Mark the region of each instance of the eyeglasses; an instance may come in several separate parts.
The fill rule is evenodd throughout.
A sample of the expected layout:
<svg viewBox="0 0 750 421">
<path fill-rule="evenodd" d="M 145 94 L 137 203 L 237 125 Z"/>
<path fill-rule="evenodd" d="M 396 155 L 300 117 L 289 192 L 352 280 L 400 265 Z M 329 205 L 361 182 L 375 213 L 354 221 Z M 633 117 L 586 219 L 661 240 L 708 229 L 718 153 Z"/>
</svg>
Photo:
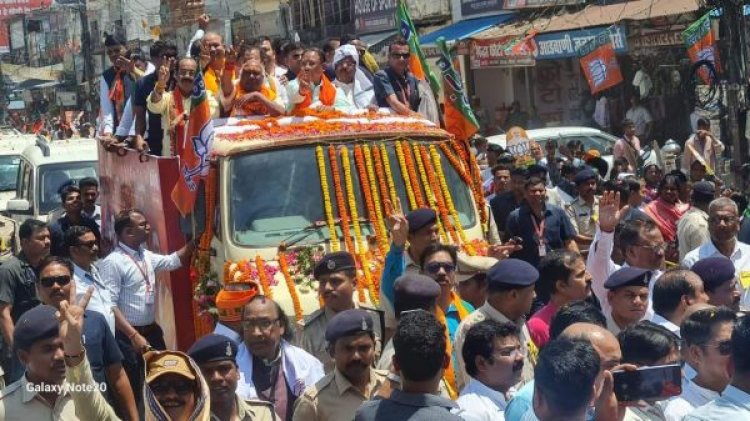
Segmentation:
<svg viewBox="0 0 750 421">
<path fill-rule="evenodd" d="M 665 242 L 661 244 L 653 245 L 637 244 L 636 247 L 640 247 L 651 251 L 654 253 L 661 253 L 665 252 L 668 246 Z"/>
<path fill-rule="evenodd" d="M 506 358 L 510 357 L 515 359 L 516 358 L 521 357 L 525 358 L 527 354 L 527 349 L 522 347 L 507 349 L 503 349 L 495 351 L 494 354 Z"/>
<path fill-rule="evenodd" d="M 720 341 L 722 342 L 712 343 L 707 343 L 702 346 L 716 348 L 721 356 L 728 356 L 731 354 L 732 348 L 731 344 L 731 340 Z"/>
<path fill-rule="evenodd" d="M 41 278 L 39 281 L 42 286 L 46 288 L 51 288 L 55 283 L 62 287 L 70 283 L 71 279 L 70 275 L 62 275 L 58 276 L 53 276 Z"/>
<path fill-rule="evenodd" d="M 196 71 L 190 70 L 178 70 L 178 75 L 181 76 L 185 76 L 192 77 L 196 75 Z"/>
<path fill-rule="evenodd" d="M 727 225 L 736 223 L 739 219 L 738 217 L 734 216 L 712 216 L 708 218 L 708 222 L 714 225 L 718 225 L 722 222 Z"/>
<path fill-rule="evenodd" d="M 82 242 L 76 245 L 79 247 L 84 247 L 90 249 L 97 245 L 97 241 L 96 240 L 92 240 L 87 242 Z"/>
<path fill-rule="evenodd" d="M 243 320 L 242 323 L 243 328 L 246 329 L 252 330 L 256 328 L 260 329 L 262 331 L 266 331 L 272 327 L 275 323 L 279 321 L 278 317 L 277 319 L 267 319 L 247 320 Z"/>
<path fill-rule="evenodd" d="M 162 382 L 156 381 L 149 385 L 152 391 L 155 395 L 162 395 L 166 394 L 171 390 L 172 390 L 179 395 L 186 395 L 194 393 L 195 388 L 193 384 L 189 382 L 179 381 L 175 382 L 161 381 Z"/>
<path fill-rule="evenodd" d="M 443 262 L 431 262 L 424 267 L 426 272 L 434 275 L 440 272 L 440 269 L 442 269 L 447 273 L 455 272 L 456 268 L 453 263 Z"/>
<path fill-rule="evenodd" d="M 391 52 L 390 57 L 396 59 L 401 59 L 408 60 L 410 57 L 410 53 L 392 53 Z"/>
</svg>

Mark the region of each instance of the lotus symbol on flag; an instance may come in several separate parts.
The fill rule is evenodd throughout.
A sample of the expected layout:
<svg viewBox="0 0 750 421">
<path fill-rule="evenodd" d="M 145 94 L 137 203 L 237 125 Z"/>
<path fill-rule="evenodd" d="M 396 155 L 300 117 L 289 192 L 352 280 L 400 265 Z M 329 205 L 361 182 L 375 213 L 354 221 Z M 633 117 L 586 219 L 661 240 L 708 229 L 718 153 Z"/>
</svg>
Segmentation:
<svg viewBox="0 0 750 421">
<path fill-rule="evenodd" d="M 199 161 L 194 168 L 190 168 L 186 165 L 182 165 L 182 173 L 188 187 L 191 191 L 197 190 L 197 184 L 193 178 L 207 174 L 209 164 L 208 160 L 209 154 L 209 147 L 214 133 L 212 132 L 206 136 L 207 123 L 203 128 L 199 134 L 199 136 L 193 136 L 191 140 L 193 144 L 195 152 L 199 159 Z"/>
<path fill-rule="evenodd" d="M 600 58 L 595 58 L 587 63 L 594 87 L 597 87 L 606 81 L 607 77 L 607 66 L 604 60 Z"/>
<path fill-rule="evenodd" d="M 708 46 L 702 49 L 697 52 L 698 60 L 707 60 L 713 62 L 715 61 L 713 44 Z"/>
</svg>

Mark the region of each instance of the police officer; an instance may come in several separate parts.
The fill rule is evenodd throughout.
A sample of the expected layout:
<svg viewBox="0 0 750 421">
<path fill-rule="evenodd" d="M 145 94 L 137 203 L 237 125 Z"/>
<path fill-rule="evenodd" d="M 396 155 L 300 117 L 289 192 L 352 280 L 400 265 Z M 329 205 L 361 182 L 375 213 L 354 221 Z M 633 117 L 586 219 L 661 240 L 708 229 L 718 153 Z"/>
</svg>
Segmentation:
<svg viewBox="0 0 750 421">
<path fill-rule="evenodd" d="M 591 169 L 587 168 L 577 172 L 574 180 L 578 193 L 578 197 L 569 204 L 566 209 L 569 218 L 576 232 L 575 240 L 582 250 L 588 250 L 589 245 L 592 241 L 595 233 L 599 202 L 598 197 L 595 195 L 597 187 L 597 173 Z"/>
<path fill-rule="evenodd" d="M 607 290 L 607 299 L 611 307 L 611 312 L 604 314 L 607 321 L 607 329 L 617 336 L 620 331 L 644 319 L 648 308 L 650 299 L 649 282 L 651 275 L 651 271 L 630 266 L 626 266 L 614 272 L 606 281 L 604 286 Z"/>
<path fill-rule="evenodd" d="M 267 402 L 241 399 L 236 393 L 237 386 L 240 374 L 235 360 L 238 348 L 234 341 L 222 335 L 214 334 L 209 334 L 196 341 L 188 351 L 188 355 L 195 361 L 208 385 L 210 394 L 211 412 L 211 421 L 228 421 L 232 420 L 247 421 L 271 421 L 277 419 L 273 405 Z"/>
<path fill-rule="evenodd" d="M 339 313 L 332 318 L 328 324 L 325 337 L 329 344 L 329 352 L 334 357 L 335 369 L 314 385 L 307 388 L 296 404 L 293 421 L 335 421 L 352 419 L 357 408 L 364 402 L 372 398 L 387 377 L 387 372 L 371 368 L 375 360 L 375 340 L 374 323 L 370 312 L 360 309 L 350 309 Z"/>
<path fill-rule="evenodd" d="M 383 313 L 375 308 L 353 300 L 353 295 L 356 288 L 356 264 L 353 256 L 347 252 L 334 252 L 325 255 L 314 268 L 313 275 L 319 283 L 318 293 L 325 306 L 310 315 L 301 325 L 301 333 L 298 342 L 302 348 L 320 360 L 324 365 L 325 372 L 330 373 L 334 367 L 334 362 L 329 352 L 325 334 L 330 320 L 337 314 L 343 311 L 355 308 L 360 308 L 372 313 L 375 328 L 376 348 L 377 355 L 380 355 L 383 321 Z"/>
</svg>

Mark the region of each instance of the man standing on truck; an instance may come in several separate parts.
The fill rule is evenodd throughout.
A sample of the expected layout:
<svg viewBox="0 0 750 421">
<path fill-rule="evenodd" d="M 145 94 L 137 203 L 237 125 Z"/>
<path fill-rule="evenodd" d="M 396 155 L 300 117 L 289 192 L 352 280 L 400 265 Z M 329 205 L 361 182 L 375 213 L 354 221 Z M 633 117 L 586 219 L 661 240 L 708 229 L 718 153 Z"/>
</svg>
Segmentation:
<svg viewBox="0 0 750 421">
<path fill-rule="evenodd" d="M 141 356 L 144 350 L 150 347 L 160 350 L 166 349 L 162 329 L 155 321 L 156 272 L 175 270 L 188 263 L 194 249 L 194 242 L 189 242 L 179 250 L 169 255 L 161 255 L 148 251 L 144 245 L 150 236 L 151 230 L 149 222 L 140 210 L 128 209 L 119 213 L 115 219 L 114 227 L 118 240 L 117 246 L 98 266 L 102 278 L 112 293 L 112 301 L 117 304 L 114 308 L 117 341 L 124 355 L 124 365 L 134 390 L 141 391 L 143 386 L 143 360 Z"/>
<path fill-rule="evenodd" d="M 99 228 L 100 230 L 101 218 L 101 207 L 96 203 L 99 196 L 99 185 L 98 180 L 94 177 L 86 177 L 81 179 L 78 184 L 81 191 L 82 205 L 83 205 L 82 214 L 84 216 L 93 219 Z"/>
<path fill-rule="evenodd" d="M 377 72 L 373 80 L 376 101 L 379 107 L 389 107 L 395 112 L 401 115 L 410 115 L 418 111 L 421 100 L 419 93 L 417 80 L 409 71 L 410 48 L 406 40 L 399 36 L 389 45 L 389 57 L 388 68 Z"/>
<path fill-rule="evenodd" d="M 100 241 L 101 237 L 97 223 L 92 219 L 83 214 L 83 203 L 81 199 L 81 190 L 76 186 L 70 185 L 63 188 L 60 194 L 65 214 L 49 227 L 51 238 L 51 254 L 61 257 L 68 257 L 68 251 L 65 245 L 65 233 L 73 226 L 85 226 L 92 230 L 97 240 Z"/>
<path fill-rule="evenodd" d="M 50 235 L 48 227 L 45 223 L 34 219 L 29 219 L 20 225 L 19 233 L 21 252 L 0 266 L 0 329 L 3 335 L 4 343 L 8 350 L 14 350 L 14 325 L 23 313 L 39 304 L 35 291 L 36 269 L 43 258 L 50 254 Z M 4 367 L 6 384 L 10 384 L 20 378 L 24 370 L 15 352 L 10 360 Z"/>
<path fill-rule="evenodd" d="M 261 62 L 256 59 L 250 59 L 242 64 L 242 69 L 240 78 L 232 84 L 232 90 L 227 92 L 222 98 L 222 108 L 229 111 L 231 116 L 246 116 L 263 115 L 276 117 L 284 114 L 285 110 L 276 92 L 266 87 L 263 67 Z"/>
<path fill-rule="evenodd" d="M 287 107 L 287 111 L 298 112 L 308 108 L 325 109 L 346 109 L 346 104 L 343 98 L 339 98 L 337 94 L 337 87 L 324 75 L 323 60 L 324 54 L 319 48 L 309 48 L 303 52 L 300 73 L 296 79 L 291 81 L 287 84 L 287 92 L 289 100 Z"/>
</svg>

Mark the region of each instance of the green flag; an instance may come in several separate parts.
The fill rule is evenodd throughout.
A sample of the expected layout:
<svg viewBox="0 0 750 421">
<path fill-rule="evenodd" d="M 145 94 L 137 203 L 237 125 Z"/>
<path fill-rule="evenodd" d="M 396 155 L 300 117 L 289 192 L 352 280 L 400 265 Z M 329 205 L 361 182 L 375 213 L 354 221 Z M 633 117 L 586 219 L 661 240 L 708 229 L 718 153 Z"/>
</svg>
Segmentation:
<svg viewBox="0 0 750 421">
<path fill-rule="evenodd" d="M 409 45 L 411 52 L 410 63 L 409 63 L 412 74 L 418 79 L 428 81 L 434 94 L 438 93 L 440 89 L 440 84 L 438 79 L 432 72 L 427 63 L 420 46 L 418 34 L 410 17 L 406 3 L 402 0 L 399 1 L 396 13 L 396 22 L 401 34 L 406 40 Z"/>
</svg>

